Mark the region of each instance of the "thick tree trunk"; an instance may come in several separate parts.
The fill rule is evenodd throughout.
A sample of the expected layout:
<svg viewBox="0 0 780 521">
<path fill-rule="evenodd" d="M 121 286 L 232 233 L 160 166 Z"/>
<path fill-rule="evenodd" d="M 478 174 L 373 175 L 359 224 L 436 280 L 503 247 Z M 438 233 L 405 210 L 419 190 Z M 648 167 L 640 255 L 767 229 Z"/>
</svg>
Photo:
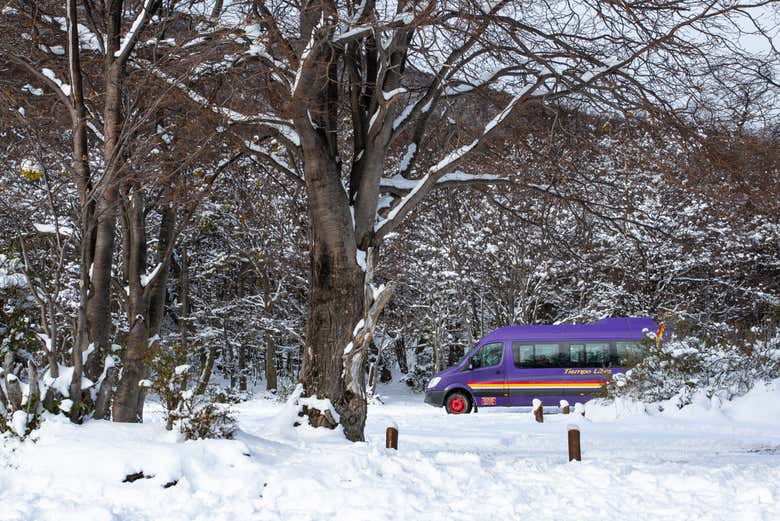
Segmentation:
<svg viewBox="0 0 780 521">
<path fill-rule="evenodd" d="M 308 201 L 310 248 L 310 273 L 306 339 L 301 376 L 305 396 L 329 399 L 339 416 L 347 438 L 353 441 L 363 441 L 366 410 L 365 393 L 356 393 L 345 388 L 343 351 L 352 343 L 354 328 L 363 317 L 363 290 L 364 274 L 356 260 L 357 251 L 351 215 L 341 179 L 339 162 L 329 138 L 311 127 L 307 115 L 304 120 L 296 122 L 298 128 L 307 127 L 313 131 L 302 134 L 302 142 Z M 311 425 L 333 427 L 337 424 L 327 411 L 307 409 Z M 362 366 L 359 372 L 362 377 Z"/>
<path fill-rule="evenodd" d="M 343 375 L 344 370 L 343 354 L 346 347 L 352 343 L 353 329 L 363 316 L 363 273 L 357 266 L 354 260 L 338 259 L 331 255 L 312 253 L 306 344 L 301 381 L 304 385 L 306 395 L 330 399 L 339 417 L 347 438 L 353 441 L 363 441 L 366 412 L 365 396 L 345 389 Z M 323 411 L 309 411 L 310 421 L 314 426 L 332 426 Z"/>
</svg>

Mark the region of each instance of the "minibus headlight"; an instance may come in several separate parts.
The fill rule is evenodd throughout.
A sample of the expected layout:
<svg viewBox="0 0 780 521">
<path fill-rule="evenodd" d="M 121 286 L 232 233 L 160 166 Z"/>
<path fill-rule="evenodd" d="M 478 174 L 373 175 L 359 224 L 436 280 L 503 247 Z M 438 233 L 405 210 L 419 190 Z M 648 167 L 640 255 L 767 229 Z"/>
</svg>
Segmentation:
<svg viewBox="0 0 780 521">
<path fill-rule="evenodd" d="M 435 387 L 441 380 L 441 377 L 433 377 L 429 382 L 427 386 L 428 389 Z"/>
</svg>

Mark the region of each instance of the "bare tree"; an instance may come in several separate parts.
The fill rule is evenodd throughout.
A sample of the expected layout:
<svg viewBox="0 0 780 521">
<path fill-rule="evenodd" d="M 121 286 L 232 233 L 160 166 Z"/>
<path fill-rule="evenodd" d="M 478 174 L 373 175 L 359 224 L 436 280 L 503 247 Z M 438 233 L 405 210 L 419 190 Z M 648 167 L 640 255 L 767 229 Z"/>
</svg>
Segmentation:
<svg viewBox="0 0 780 521">
<path fill-rule="evenodd" d="M 252 2 L 246 14 L 260 31 L 244 31 L 248 49 L 240 63 L 267 71 L 263 107 L 252 116 L 213 106 L 234 122 L 251 122 L 283 146 L 265 143 L 252 149 L 293 180 L 302 178 L 307 190 L 310 245 L 309 303 L 302 380 L 307 395 L 330 398 L 349 439 L 362 440 L 365 417 L 365 390 L 362 384 L 367 351 L 354 343 L 365 334 L 365 287 L 373 284 L 364 274 L 367 251 L 378 252 L 385 237 L 399 227 L 431 190 L 459 183 L 486 183 L 518 174 L 493 167 L 489 173 L 478 160 L 481 149 L 515 109 L 533 103 L 567 103 L 666 118 L 680 126 L 687 125 L 713 101 L 701 94 L 717 73 L 736 60 L 761 69 L 762 59 L 725 44 L 723 39 L 743 31 L 746 23 L 759 35 L 767 35 L 751 12 L 773 3 L 769 0 L 749 3 L 641 2 L 633 4 L 586 2 L 573 6 L 563 2 L 464 1 L 450 2 L 307 1 L 299 3 L 282 0 Z M 447 129 L 444 115 L 453 99 L 491 88 L 506 92 L 505 100 L 493 110 L 477 110 L 478 130 Z M 313 425 L 334 425 L 323 411 L 308 410 Z M 180 83 L 195 101 L 211 103 Z M 430 156 L 434 143 L 443 153 Z M 717 77 L 728 83 L 727 73 Z"/>
</svg>

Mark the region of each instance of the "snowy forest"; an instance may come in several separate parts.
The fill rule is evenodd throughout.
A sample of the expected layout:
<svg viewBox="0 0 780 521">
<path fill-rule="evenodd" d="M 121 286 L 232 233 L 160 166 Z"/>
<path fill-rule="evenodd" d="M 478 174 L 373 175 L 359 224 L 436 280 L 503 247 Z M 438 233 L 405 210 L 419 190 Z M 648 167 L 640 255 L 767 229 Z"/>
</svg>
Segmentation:
<svg viewBox="0 0 780 521">
<path fill-rule="evenodd" d="M 96 438 L 133 440 L 126 424 L 156 424 L 189 440 L 245 437 L 242 412 L 263 403 L 306 435 L 372 443 L 371 408 L 392 407 L 393 392 L 419 400 L 431 376 L 457 363 L 486 334 L 508 324 L 588 324 L 607 317 L 650 317 L 667 325 L 666 341 L 605 394 L 610 403 L 661 403 L 681 411 L 705 400 L 736 401 L 780 377 L 780 3 L 775 0 L 542 0 L 396 0 L 0 0 L 0 440 L 8 446 L 46 445 L 46 429 L 90 429 Z M 44 510 L 7 509 L 11 519 L 48 519 Z M 137 511 L 128 512 L 104 519 L 147 519 Z M 15 479 L 3 477 L 0 451 L 0 490 Z M 184 478 L 167 475 L 165 489 Z M 210 519 L 241 519 L 237 512 Z"/>
</svg>

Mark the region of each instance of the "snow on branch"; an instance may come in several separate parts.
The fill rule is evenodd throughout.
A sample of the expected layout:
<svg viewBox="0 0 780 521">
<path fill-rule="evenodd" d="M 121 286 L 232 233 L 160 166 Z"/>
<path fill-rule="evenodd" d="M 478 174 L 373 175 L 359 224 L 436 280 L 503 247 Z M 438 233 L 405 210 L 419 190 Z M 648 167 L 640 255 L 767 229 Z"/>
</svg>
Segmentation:
<svg viewBox="0 0 780 521">
<path fill-rule="evenodd" d="M 510 180 L 507 177 L 493 174 L 468 174 L 461 171 L 455 171 L 444 175 L 436 181 L 436 186 L 445 185 L 449 185 L 457 183 L 470 184 L 480 183 L 501 182 Z M 380 187 L 395 192 L 404 192 L 412 189 L 417 185 L 419 180 L 407 179 L 401 176 L 395 176 L 392 178 L 384 178 L 380 180 Z"/>
<path fill-rule="evenodd" d="M 140 283 L 143 288 L 147 287 L 158 275 L 163 265 L 162 263 L 158 263 L 152 271 L 151 273 L 145 274 L 140 277 Z"/>
<path fill-rule="evenodd" d="M 411 187 L 409 193 L 391 210 L 386 218 L 378 222 L 374 227 L 376 240 L 380 240 L 395 227 L 424 196 L 431 189 L 446 175 L 446 171 L 454 167 L 479 145 L 484 141 L 487 136 L 505 120 L 517 104 L 526 99 L 540 86 L 540 81 L 528 86 L 514 96 L 504 109 L 491 119 L 485 126 L 479 137 L 453 151 L 431 167 L 421 179 L 415 181 L 415 185 Z M 458 173 L 465 176 L 466 174 Z"/>
<path fill-rule="evenodd" d="M 322 19 L 319 24 L 314 28 L 305 48 L 304 49 L 299 60 L 299 64 L 296 73 L 294 81 L 291 87 L 291 95 L 294 97 L 303 72 L 306 62 L 314 47 L 316 35 L 322 24 Z"/>
<path fill-rule="evenodd" d="M 519 66 L 502 66 L 484 71 L 474 82 L 462 82 L 456 85 L 451 85 L 445 86 L 442 95 L 449 97 L 461 95 L 489 85 L 500 78 L 510 74 L 522 68 Z"/>
<path fill-rule="evenodd" d="M 288 165 L 279 155 L 273 152 L 267 151 L 255 143 L 250 140 L 244 140 L 244 145 L 250 150 L 258 154 L 272 163 L 274 168 L 298 183 L 303 184 L 303 179 L 291 168 Z"/>
<path fill-rule="evenodd" d="M 41 73 L 60 89 L 63 94 L 68 98 L 71 94 L 72 90 L 70 85 L 60 80 L 52 70 L 47 68 L 41 69 Z"/>
<path fill-rule="evenodd" d="M 33 225 L 37 232 L 43 234 L 58 234 L 65 236 L 71 236 L 75 233 L 72 228 L 65 226 L 58 226 L 51 224 L 44 224 L 34 223 Z"/>
<path fill-rule="evenodd" d="M 390 20 L 380 24 L 362 24 L 357 26 L 340 28 L 339 32 L 331 39 L 334 44 L 342 44 L 347 43 L 376 32 L 381 32 L 409 25 L 414 22 L 414 14 L 410 12 L 403 12 L 396 15 Z"/>
<path fill-rule="evenodd" d="M 140 62 L 149 67 L 153 74 L 170 85 L 178 89 L 196 103 L 209 110 L 226 118 L 232 123 L 259 123 L 277 132 L 284 138 L 295 146 L 300 146 L 300 140 L 298 135 L 292 127 L 292 123 L 276 118 L 264 113 L 249 115 L 244 114 L 226 107 L 216 105 L 212 103 L 205 97 L 190 88 L 181 81 L 174 78 L 148 63 Z"/>
<path fill-rule="evenodd" d="M 130 29 L 123 39 L 118 50 L 113 54 L 121 64 L 126 62 L 128 57 L 134 46 L 140 34 L 146 25 L 152 13 L 152 4 L 157 0 L 145 0 L 141 10 L 135 19 Z"/>
</svg>

